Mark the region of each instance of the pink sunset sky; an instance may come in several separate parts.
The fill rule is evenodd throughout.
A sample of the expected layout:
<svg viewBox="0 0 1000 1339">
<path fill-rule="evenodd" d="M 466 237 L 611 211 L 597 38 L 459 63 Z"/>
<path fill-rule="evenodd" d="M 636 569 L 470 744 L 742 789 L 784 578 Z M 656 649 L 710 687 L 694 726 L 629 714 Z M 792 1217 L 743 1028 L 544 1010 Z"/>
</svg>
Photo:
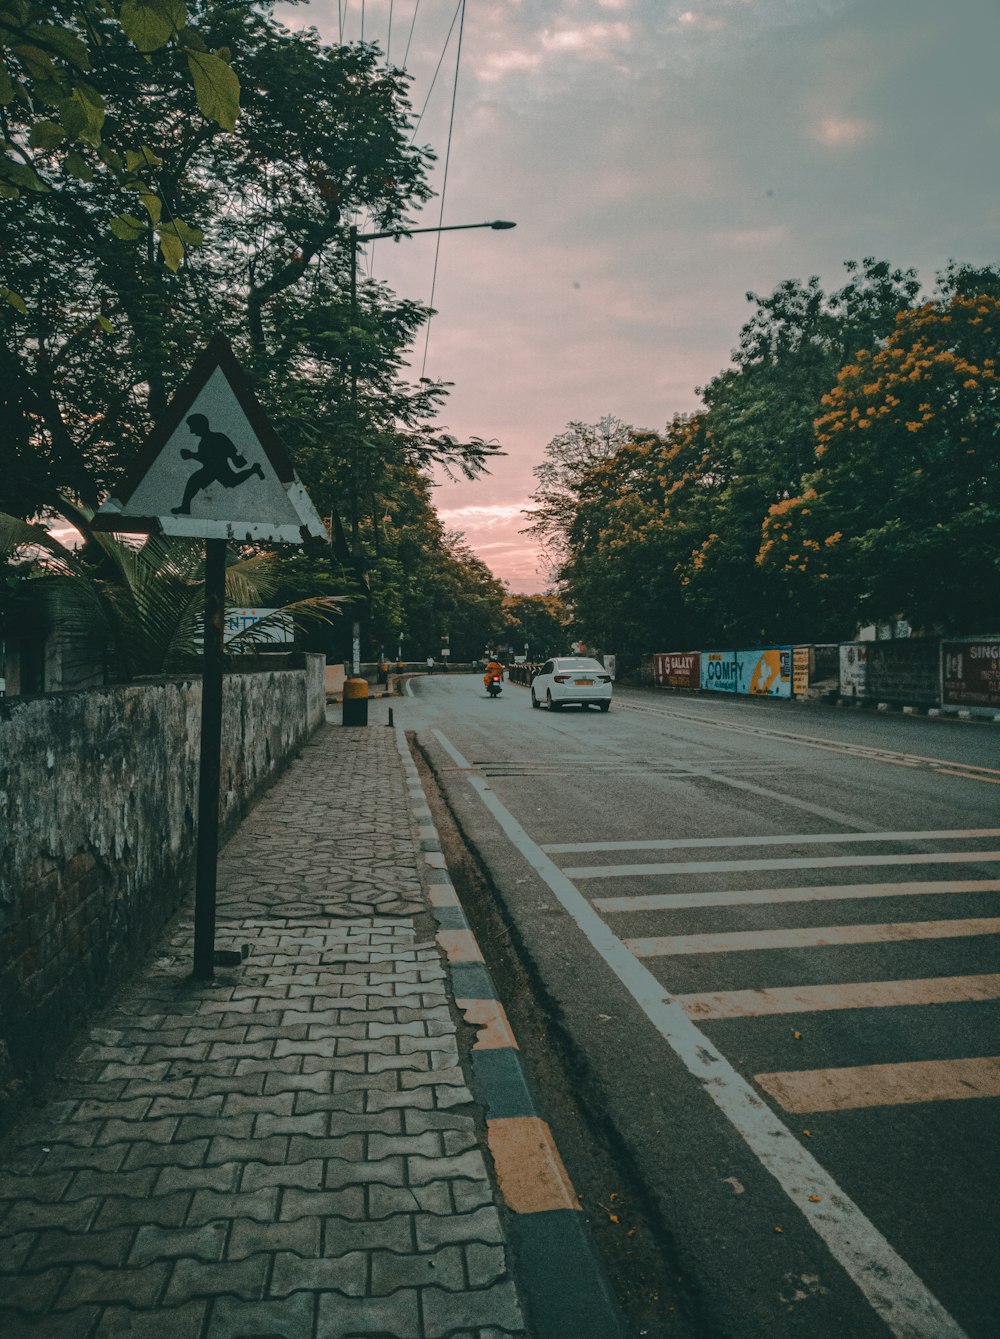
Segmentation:
<svg viewBox="0 0 1000 1339">
<path fill-rule="evenodd" d="M 595 422 L 608 413 L 638 427 L 657 428 L 698 404 L 697 388 L 725 366 L 747 313 L 746 291 L 767 293 L 784 278 L 818 275 L 829 288 L 842 283 L 844 259 L 874 256 L 917 268 L 927 288 L 950 258 L 980 264 L 1000 262 L 1000 187 L 996 170 L 1000 101 L 993 63 L 1000 44 L 1000 4 L 985 0 L 655 0 L 464 0 L 433 0 L 317 0 L 278 11 L 290 25 L 318 27 L 325 40 L 374 40 L 413 75 L 413 108 L 425 109 L 415 137 L 438 151 L 435 185 L 441 192 L 452 96 L 456 111 L 444 204 L 434 199 L 413 226 L 514 219 L 514 232 L 469 231 L 442 235 L 426 374 L 455 383 L 443 419 L 451 433 L 497 439 L 508 454 L 475 483 L 441 481 L 435 498 L 440 515 L 514 591 L 541 591 L 547 584 L 532 541 L 518 533 L 546 444 L 572 420 Z M 369 247 L 372 272 L 402 294 L 429 302 L 436 240 L 432 235 Z M 419 375 L 425 347 L 420 337 L 413 374 Z"/>
</svg>

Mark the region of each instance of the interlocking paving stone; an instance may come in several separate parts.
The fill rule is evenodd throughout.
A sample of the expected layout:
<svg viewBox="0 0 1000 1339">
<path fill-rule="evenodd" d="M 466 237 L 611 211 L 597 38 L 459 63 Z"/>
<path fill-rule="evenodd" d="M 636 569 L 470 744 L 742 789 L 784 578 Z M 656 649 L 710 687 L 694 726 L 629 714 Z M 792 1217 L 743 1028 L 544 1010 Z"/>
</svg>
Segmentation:
<svg viewBox="0 0 1000 1339">
<path fill-rule="evenodd" d="M 258 1223 L 251 1220 L 237 1220 L 233 1222 L 226 1250 L 226 1259 L 238 1260 L 260 1252 L 288 1251 L 306 1257 L 315 1257 L 321 1254 L 321 1242 L 324 1220 L 320 1218 L 308 1218 L 302 1217 L 290 1222 Z"/>
<path fill-rule="evenodd" d="M 415 1215 L 413 1220 L 418 1250 L 428 1250 L 449 1242 L 461 1242 L 493 1244 L 498 1245 L 502 1243 L 502 1230 L 498 1210 L 491 1204 L 466 1214 L 449 1216 L 432 1214 Z"/>
<path fill-rule="evenodd" d="M 423 852 L 432 835 L 413 826 L 410 815 L 423 798 L 405 778 L 393 731 L 347 732 L 327 728 L 262 799 L 219 860 L 218 926 L 221 942 L 251 944 L 250 958 L 208 984 L 191 982 L 191 910 L 173 923 L 152 963 L 88 1030 L 88 1041 L 52 1100 L 0 1148 L 0 1230 L 4 1234 L 0 1326 L 7 1339 L 272 1339 L 443 1338 L 494 1339 L 524 1332 L 507 1268 L 502 1230 L 461 1064 L 441 949 L 426 935 Z"/>
<path fill-rule="evenodd" d="M 199 1301 L 166 1311 L 161 1310 L 138 1312 L 129 1307 L 109 1307 L 104 1310 L 92 1339 L 200 1339 L 209 1302 Z"/>
<path fill-rule="evenodd" d="M 488 1288 L 462 1292 L 447 1292 L 435 1287 L 425 1288 L 422 1293 L 424 1323 L 428 1334 L 447 1334 L 462 1325 L 471 1328 L 488 1325 L 519 1333 L 524 1329 L 513 1283 L 507 1280 Z"/>
<path fill-rule="evenodd" d="M 187 1225 L 203 1224 L 218 1218 L 245 1217 L 267 1222 L 273 1220 L 277 1208 L 278 1192 L 276 1188 L 265 1188 L 254 1192 L 225 1194 L 209 1190 L 199 1191 L 195 1194 L 186 1218 Z"/>
<path fill-rule="evenodd" d="M 319 1297 L 319 1332 L 326 1339 L 353 1339 L 365 1335 L 390 1335 L 397 1339 L 421 1339 L 418 1292 L 414 1289 L 401 1289 L 385 1297 L 346 1298 L 338 1294 L 321 1293 Z"/>
<path fill-rule="evenodd" d="M 101 1228 L 127 1224 L 149 1223 L 163 1227 L 178 1226 L 183 1222 L 190 1206 L 191 1194 L 185 1191 L 178 1191 L 171 1194 L 154 1196 L 143 1199 L 109 1196 L 101 1206 L 96 1219 L 96 1226 Z"/>
<path fill-rule="evenodd" d="M 371 1292 L 377 1296 L 388 1295 L 401 1286 L 419 1287 L 432 1284 L 455 1292 L 466 1287 L 463 1255 L 460 1246 L 444 1246 L 431 1253 L 401 1255 L 384 1251 L 374 1251 L 372 1258 L 372 1273 Z"/>
<path fill-rule="evenodd" d="M 15 1234 L 26 1230 L 63 1229 L 67 1231 L 85 1231 L 93 1219 L 101 1203 L 99 1199 L 94 1198 L 67 1204 L 38 1203 L 30 1200 L 12 1203 L 2 1221 L 4 1234 Z"/>
<path fill-rule="evenodd" d="M 133 1232 L 131 1227 L 75 1234 L 51 1231 L 40 1235 L 35 1248 L 28 1259 L 28 1267 L 31 1271 L 40 1270 L 50 1266 L 77 1262 L 106 1266 L 118 1266 L 123 1264 L 128 1254 Z"/>
<path fill-rule="evenodd" d="M 210 1140 L 206 1138 L 182 1142 L 177 1142 L 167 1145 L 137 1143 L 126 1147 L 128 1151 L 123 1165 L 127 1169 L 155 1166 L 174 1165 L 184 1167 L 200 1166 L 205 1162 Z"/>
<path fill-rule="evenodd" d="M 365 1217 L 365 1195 L 363 1186 L 355 1185 L 339 1191 L 307 1191 L 292 1189 L 283 1192 L 281 1200 L 280 1220 L 293 1222 L 296 1218 L 333 1215 L 357 1219 Z"/>
<path fill-rule="evenodd" d="M 142 1226 L 136 1235 L 128 1259 L 129 1267 L 136 1267 L 152 1261 L 188 1256 L 202 1260 L 215 1261 L 221 1258 L 226 1244 L 227 1224 L 224 1220 L 193 1228 L 163 1229 L 153 1226 Z"/>
<path fill-rule="evenodd" d="M 242 1190 L 253 1190 L 267 1186 L 294 1187 L 310 1190 L 323 1189 L 324 1163 L 320 1157 L 309 1161 L 298 1162 L 293 1165 L 271 1165 L 263 1163 L 253 1163 L 246 1165 L 240 1185 Z"/>
<path fill-rule="evenodd" d="M 0 1331 L 6 1339 L 89 1339 L 99 1315 L 99 1307 L 81 1308 L 72 1312 L 60 1314 L 50 1313 L 43 1317 L 32 1317 L 0 1307 Z"/>
<path fill-rule="evenodd" d="M 228 1295 L 250 1300 L 262 1298 L 272 1257 L 259 1253 L 239 1261 L 209 1262 L 186 1258 L 176 1260 L 164 1300 L 166 1306 L 176 1306 L 198 1297 Z"/>
<path fill-rule="evenodd" d="M 339 1256 L 358 1250 L 368 1251 L 378 1249 L 400 1253 L 414 1251 L 413 1239 L 412 1216 L 406 1213 L 386 1218 L 363 1222 L 332 1218 L 325 1219 L 324 1236 L 324 1255 L 329 1256 Z"/>
<path fill-rule="evenodd" d="M 292 1253 L 279 1253 L 276 1257 L 268 1295 L 278 1297 L 287 1296 L 303 1290 L 323 1290 L 334 1289 L 347 1295 L 361 1297 L 365 1295 L 368 1275 L 368 1257 L 364 1252 L 356 1251 L 339 1257 L 306 1258 Z"/>
<path fill-rule="evenodd" d="M 113 1304 L 122 1303 L 141 1309 L 151 1307 L 160 1295 L 171 1267 L 168 1262 L 155 1262 L 137 1269 L 107 1269 L 86 1265 L 77 1266 L 73 1269 L 65 1286 L 59 1294 L 55 1309 L 66 1310 L 89 1303 Z"/>
<path fill-rule="evenodd" d="M 313 1334 L 316 1308 L 316 1295 L 310 1292 L 301 1292 L 285 1299 L 247 1302 L 230 1297 L 220 1297 L 214 1302 L 205 1339 L 302 1339 Z M 325 1339 L 332 1339 L 331 1333 L 324 1329 L 322 1333 Z"/>
</svg>

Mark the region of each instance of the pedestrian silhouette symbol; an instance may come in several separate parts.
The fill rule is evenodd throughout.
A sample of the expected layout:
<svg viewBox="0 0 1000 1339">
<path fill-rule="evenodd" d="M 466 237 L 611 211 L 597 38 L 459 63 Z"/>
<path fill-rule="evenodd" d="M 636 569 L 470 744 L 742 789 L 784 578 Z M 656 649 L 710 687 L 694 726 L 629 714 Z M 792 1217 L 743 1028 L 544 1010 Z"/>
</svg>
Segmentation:
<svg viewBox="0 0 1000 1339">
<path fill-rule="evenodd" d="M 206 489 L 214 482 L 230 490 L 254 476 L 263 481 L 265 477 L 259 462 L 246 468 L 247 463 L 230 438 L 223 433 L 212 431 L 207 416 L 195 412 L 185 420 L 193 436 L 200 440 L 196 450 L 180 449 L 181 458 L 199 461 L 200 467 L 188 479 L 181 504 L 171 509 L 173 515 L 190 515 L 191 503 L 197 493 Z"/>
</svg>

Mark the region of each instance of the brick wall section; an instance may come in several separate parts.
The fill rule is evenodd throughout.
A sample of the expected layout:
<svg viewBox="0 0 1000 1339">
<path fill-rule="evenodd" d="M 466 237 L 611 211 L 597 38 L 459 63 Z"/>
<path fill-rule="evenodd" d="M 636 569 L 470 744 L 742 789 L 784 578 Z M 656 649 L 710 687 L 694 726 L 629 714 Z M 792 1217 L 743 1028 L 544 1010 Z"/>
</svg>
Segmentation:
<svg viewBox="0 0 1000 1339">
<path fill-rule="evenodd" d="M 16 1096 L 59 1050 L 83 1015 L 118 986 L 194 882 L 201 685 L 196 678 L 0 701 L 0 1126 L 11 1113 Z M 303 668 L 228 675 L 224 687 L 220 818 L 224 837 L 232 831 L 324 719 L 323 657 L 306 656 Z"/>
</svg>

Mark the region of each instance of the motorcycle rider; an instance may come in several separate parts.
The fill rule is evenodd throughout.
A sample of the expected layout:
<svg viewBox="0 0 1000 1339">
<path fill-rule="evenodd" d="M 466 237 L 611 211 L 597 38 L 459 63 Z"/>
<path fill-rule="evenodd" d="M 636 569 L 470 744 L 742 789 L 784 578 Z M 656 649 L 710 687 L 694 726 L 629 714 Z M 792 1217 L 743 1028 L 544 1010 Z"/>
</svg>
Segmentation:
<svg viewBox="0 0 1000 1339">
<path fill-rule="evenodd" d="M 494 658 L 488 661 L 485 670 L 483 678 L 484 686 L 488 687 L 490 683 L 494 678 L 499 678 L 502 682 L 504 675 L 504 669 L 502 664 Z"/>
</svg>

